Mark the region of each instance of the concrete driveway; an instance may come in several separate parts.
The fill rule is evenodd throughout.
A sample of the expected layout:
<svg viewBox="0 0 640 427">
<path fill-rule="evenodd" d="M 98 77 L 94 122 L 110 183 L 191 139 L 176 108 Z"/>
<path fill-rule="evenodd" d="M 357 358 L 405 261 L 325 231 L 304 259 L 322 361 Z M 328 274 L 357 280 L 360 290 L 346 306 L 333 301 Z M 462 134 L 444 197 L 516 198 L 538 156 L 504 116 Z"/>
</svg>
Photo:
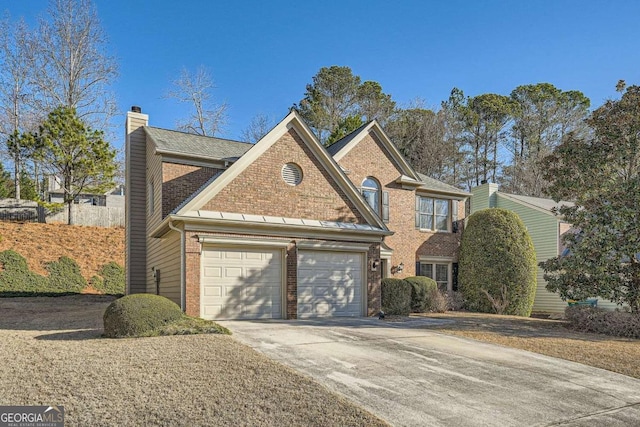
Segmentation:
<svg viewBox="0 0 640 427">
<path fill-rule="evenodd" d="M 403 426 L 617 426 L 640 425 L 640 380 L 596 368 L 533 353 L 436 333 L 422 328 L 430 323 L 447 321 L 434 319 L 418 319 L 400 323 L 385 322 L 369 318 L 291 321 L 226 321 L 220 323 L 231 329 L 237 339 L 273 358 L 312 377 L 394 425 Z"/>
</svg>

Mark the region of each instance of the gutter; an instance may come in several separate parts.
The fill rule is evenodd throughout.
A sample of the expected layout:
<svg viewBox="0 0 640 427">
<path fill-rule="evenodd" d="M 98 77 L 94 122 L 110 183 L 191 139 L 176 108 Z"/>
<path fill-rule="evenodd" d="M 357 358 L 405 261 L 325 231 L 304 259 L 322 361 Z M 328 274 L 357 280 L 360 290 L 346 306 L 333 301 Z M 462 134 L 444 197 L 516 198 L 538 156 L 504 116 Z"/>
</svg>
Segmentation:
<svg viewBox="0 0 640 427">
<path fill-rule="evenodd" d="M 185 234 L 183 230 L 174 226 L 172 220 L 168 220 L 168 226 L 171 230 L 176 231 L 180 233 L 181 240 L 180 251 L 181 251 L 180 258 L 180 274 L 181 304 L 181 308 L 184 313 L 186 310 L 186 290 L 185 273 L 186 269 L 185 250 Z"/>
</svg>

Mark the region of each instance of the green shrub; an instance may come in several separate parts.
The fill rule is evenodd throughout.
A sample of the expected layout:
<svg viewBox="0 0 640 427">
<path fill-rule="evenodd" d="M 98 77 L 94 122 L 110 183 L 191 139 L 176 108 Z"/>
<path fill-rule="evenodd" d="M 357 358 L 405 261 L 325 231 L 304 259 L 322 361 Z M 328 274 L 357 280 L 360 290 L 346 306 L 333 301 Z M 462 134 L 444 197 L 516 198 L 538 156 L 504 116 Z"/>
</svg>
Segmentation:
<svg viewBox="0 0 640 427">
<path fill-rule="evenodd" d="M 382 279 L 381 294 L 382 311 L 386 314 L 393 315 L 409 315 L 411 308 L 411 286 L 407 281 L 400 279 L 387 278 Z"/>
<path fill-rule="evenodd" d="M 408 277 L 403 280 L 407 281 L 411 286 L 411 312 L 424 312 L 428 311 L 428 294 L 431 289 L 437 289 L 437 284 L 433 279 L 423 276 L 415 276 L 411 277 Z"/>
<path fill-rule="evenodd" d="M 459 286 L 469 309 L 474 311 L 527 316 L 531 314 L 536 288 L 536 256 L 532 241 L 524 225 L 516 213 L 507 210 L 492 208 L 479 211 L 470 216 L 462 237 L 459 262 Z"/>
<path fill-rule="evenodd" d="M 572 328 L 578 331 L 583 332 L 597 333 L 621 337 L 640 339 L 640 314 L 617 311 L 609 311 L 597 308 L 586 306 L 569 306 L 565 311 L 565 316 Z"/>
<path fill-rule="evenodd" d="M 121 295 L 125 293 L 125 277 L 124 268 L 114 262 L 110 262 L 103 266 L 99 273 L 100 276 L 94 276 L 91 280 L 91 285 L 97 290 L 105 294 L 117 295 Z"/>
<path fill-rule="evenodd" d="M 6 250 L 0 253 L 0 263 L 4 269 L 0 273 L 0 293 L 6 296 L 9 295 L 15 296 L 26 295 L 31 295 L 37 292 L 46 292 L 47 278 L 30 271 L 26 259 L 18 253 L 12 250 Z"/>
<path fill-rule="evenodd" d="M 87 283 L 83 276 L 81 275 L 80 268 L 74 260 L 65 256 L 61 256 L 58 261 L 53 261 L 46 264 L 46 268 L 49 273 L 47 289 L 52 292 L 78 292 L 78 293 L 87 287 Z"/>
<path fill-rule="evenodd" d="M 159 329 L 166 325 L 182 318 L 183 314 L 179 306 L 165 297 L 149 294 L 134 294 L 117 299 L 108 306 L 103 316 L 105 336 L 112 338 L 146 336 L 157 335 Z"/>
</svg>

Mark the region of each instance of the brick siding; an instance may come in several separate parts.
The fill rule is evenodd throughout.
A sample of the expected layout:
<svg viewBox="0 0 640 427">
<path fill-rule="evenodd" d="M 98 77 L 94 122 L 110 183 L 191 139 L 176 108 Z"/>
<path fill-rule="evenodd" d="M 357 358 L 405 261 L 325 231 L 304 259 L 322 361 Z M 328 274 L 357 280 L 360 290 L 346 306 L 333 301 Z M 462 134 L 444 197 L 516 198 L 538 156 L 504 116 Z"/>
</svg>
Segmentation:
<svg viewBox="0 0 640 427">
<path fill-rule="evenodd" d="M 162 216 L 163 218 L 170 213 L 186 199 L 201 187 L 209 179 L 220 171 L 220 169 L 206 167 L 201 167 L 174 163 L 162 162 Z"/>
<path fill-rule="evenodd" d="M 357 210 L 292 128 L 285 135 L 243 171 L 212 199 L 204 205 L 203 210 L 230 212 L 346 222 L 366 223 Z M 303 172 L 302 182 L 295 187 L 285 183 L 281 175 L 283 165 L 290 162 L 297 164 Z"/>
<path fill-rule="evenodd" d="M 404 189 L 395 181 L 402 173 L 375 134 L 369 133 L 339 161 L 339 164 L 349 171 L 348 176 L 356 187 L 360 187 L 365 178 L 373 177 L 380 182 L 383 191 L 389 191 L 389 219 L 388 228 L 396 234 L 385 237 L 384 242 L 393 250 L 391 262 L 392 267 L 401 263 L 405 266 L 403 272 L 392 276 L 400 278 L 415 275 L 415 264 L 420 256 L 449 257 L 457 260 L 461 234 L 461 228 L 458 233 L 421 231 L 415 228 L 415 200 L 416 194 L 415 190 Z M 458 219 L 463 220 L 465 213 L 464 204 L 459 202 L 458 211 Z"/>
</svg>

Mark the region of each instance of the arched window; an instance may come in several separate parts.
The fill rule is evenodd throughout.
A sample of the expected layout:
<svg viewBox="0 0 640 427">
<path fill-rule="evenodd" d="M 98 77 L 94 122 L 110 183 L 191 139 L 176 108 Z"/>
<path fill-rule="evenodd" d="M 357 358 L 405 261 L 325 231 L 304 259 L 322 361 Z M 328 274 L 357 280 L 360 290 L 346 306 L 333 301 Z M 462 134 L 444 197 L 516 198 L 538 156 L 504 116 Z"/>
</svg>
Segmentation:
<svg viewBox="0 0 640 427">
<path fill-rule="evenodd" d="M 380 216 L 380 186 L 377 180 L 371 177 L 367 177 L 362 183 L 362 193 L 364 198 L 373 210 Z"/>
</svg>

